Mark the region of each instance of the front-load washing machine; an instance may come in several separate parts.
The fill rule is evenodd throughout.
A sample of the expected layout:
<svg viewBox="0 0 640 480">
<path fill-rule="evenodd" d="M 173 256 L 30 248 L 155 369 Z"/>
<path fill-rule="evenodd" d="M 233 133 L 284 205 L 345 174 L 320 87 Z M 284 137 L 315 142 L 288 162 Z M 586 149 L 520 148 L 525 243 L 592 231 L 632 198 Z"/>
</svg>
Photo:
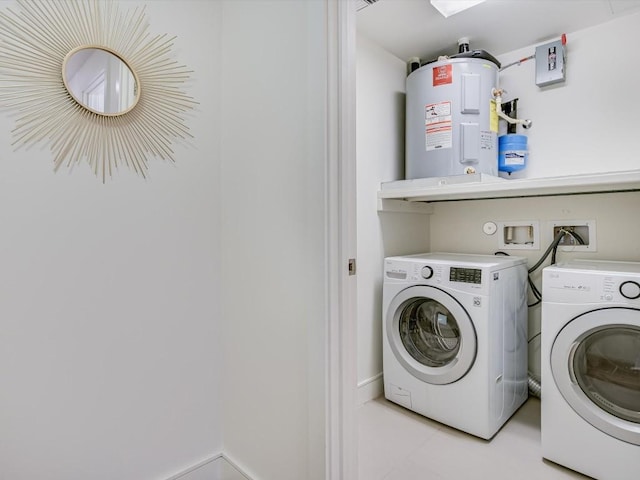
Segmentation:
<svg viewBox="0 0 640 480">
<path fill-rule="evenodd" d="M 485 439 L 491 438 L 527 398 L 527 350 L 526 259 L 519 257 L 438 253 L 385 258 L 384 264 L 383 305 L 383 367 L 384 389 L 386 398 L 424 416 Z"/>
<path fill-rule="evenodd" d="M 584 261 L 575 260 L 567 263 L 545 268 L 543 272 L 541 332 L 542 377 L 541 412 L 542 456 L 557 463 L 601 480 L 634 480 L 640 478 L 640 263 Z"/>
</svg>

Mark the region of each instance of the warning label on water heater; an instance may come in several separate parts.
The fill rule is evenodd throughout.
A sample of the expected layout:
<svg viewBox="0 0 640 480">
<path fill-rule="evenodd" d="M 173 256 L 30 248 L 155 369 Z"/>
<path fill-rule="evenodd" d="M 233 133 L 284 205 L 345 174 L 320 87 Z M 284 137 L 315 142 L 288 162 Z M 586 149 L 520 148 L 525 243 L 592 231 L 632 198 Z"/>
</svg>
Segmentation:
<svg viewBox="0 0 640 480">
<path fill-rule="evenodd" d="M 434 67 L 432 70 L 433 86 L 445 85 L 453 83 L 453 79 L 452 64 L 447 64 L 449 65 L 445 65 Z"/>
<path fill-rule="evenodd" d="M 439 149 L 452 148 L 452 126 L 451 101 L 425 105 L 425 116 L 426 150 L 429 151 Z"/>
</svg>

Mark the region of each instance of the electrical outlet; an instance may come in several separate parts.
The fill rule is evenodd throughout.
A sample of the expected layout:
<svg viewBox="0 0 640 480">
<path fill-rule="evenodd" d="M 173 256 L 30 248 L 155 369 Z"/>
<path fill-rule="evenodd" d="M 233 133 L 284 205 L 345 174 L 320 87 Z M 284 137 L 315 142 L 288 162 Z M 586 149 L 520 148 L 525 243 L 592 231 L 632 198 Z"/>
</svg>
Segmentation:
<svg viewBox="0 0 640 480">
<path fill-rule="evenodd" d="M 560 251 L 571 251 L 596 252 L 596 220 L 560 220 L 550 222 L 552 227 L 552 238 L 555 238 L 562 231 L 567 232 L 561 239 L 558 245 Z"/>
<path fill-rule="evenodd" d="M 498 222 L 498 248 L 502 249 L 539 250 L 540 241 L 539 240 L 539 221 L 506 221 L 504 222 Z"/>
</svg>

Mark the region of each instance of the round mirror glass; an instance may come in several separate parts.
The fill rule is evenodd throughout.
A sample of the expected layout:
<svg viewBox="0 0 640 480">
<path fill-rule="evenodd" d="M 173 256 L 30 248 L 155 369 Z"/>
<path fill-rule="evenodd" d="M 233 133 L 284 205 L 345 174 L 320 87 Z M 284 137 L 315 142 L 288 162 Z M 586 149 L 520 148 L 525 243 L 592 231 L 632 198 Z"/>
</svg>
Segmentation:
<svg viewBox="0 0 640 480">
<path fill-rule="evenodd" d="M 66 88 L 78 103 L 93 112 L 105 115 L 120 115 L 132 109 L 138 101 L 139 93 L 136 77 L 128 65 L 119 56 L 105 49 L 92 47 L 73 50 L 65 59 L 63 66 L 63 77 Z"/>
</svg>

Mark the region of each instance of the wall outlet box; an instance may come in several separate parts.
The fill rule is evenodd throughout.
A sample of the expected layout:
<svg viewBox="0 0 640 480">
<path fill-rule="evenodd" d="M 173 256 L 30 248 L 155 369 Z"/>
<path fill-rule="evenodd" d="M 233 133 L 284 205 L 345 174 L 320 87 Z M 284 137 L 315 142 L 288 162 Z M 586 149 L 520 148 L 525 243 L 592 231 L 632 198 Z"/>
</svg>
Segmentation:
<svg viewBox="0 0 640 480">
<path fill-rule="evenodd" d="M 541 87 L 565 81 L 565 49 L 562 40 L 559 40 L 536 47 L 535 57 L 536 71 L 536 84 Z"/>
<path fill-rule="evenodd" d="M 498 248 L 502 250 L 514 249 L 521 250 L 536 250 L 540 249 L 539 231 L 539 221 L 506 221 L 504 222 L 498 222 Z"/>
<path fill-rule="evenodd" d="M 551 227 L 550 232 L 554 237 L 563 229 L 573 233 L 575 235 L 567 234 L 563 236 L 558 245 L 559 251 L 572 252 L 597 252 L 596 233 L 596 220 L 554 220 L 549 222 Z"/>
</svg>

